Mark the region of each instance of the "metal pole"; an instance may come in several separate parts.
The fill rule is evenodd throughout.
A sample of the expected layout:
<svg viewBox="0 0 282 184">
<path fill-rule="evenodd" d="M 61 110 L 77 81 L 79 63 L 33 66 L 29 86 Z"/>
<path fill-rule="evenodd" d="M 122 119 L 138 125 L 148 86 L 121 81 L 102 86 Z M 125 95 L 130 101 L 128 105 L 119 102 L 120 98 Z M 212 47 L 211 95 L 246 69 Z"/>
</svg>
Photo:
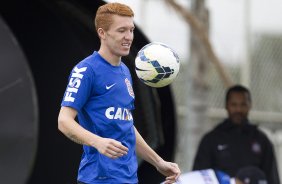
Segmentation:
<svg viewBox="0 0 282 184">
<path fill-rule="evenodd" d="M 250 0 L 245 0 L 243 5 L 244 5 L 245 14 L 244 25 L 245 31 L 244 35 L 245 39 L 245 56 L 244 61 L 246 62 L 242 62 L 241 69 L 241 83 L 246 86 L 248 87 L 250 86 L 251 70 L 251 41 L 250 18 L 250 12 L 251 4 Z"/>
</svg>

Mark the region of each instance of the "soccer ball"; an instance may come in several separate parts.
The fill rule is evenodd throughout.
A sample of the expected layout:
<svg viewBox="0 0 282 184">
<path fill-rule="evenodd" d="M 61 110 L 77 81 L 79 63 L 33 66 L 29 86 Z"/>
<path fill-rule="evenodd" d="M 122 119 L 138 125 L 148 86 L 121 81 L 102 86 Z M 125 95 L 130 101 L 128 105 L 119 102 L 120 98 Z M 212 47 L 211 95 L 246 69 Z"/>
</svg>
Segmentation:
<svg viewBox="0 0 282 184">
<path fill-rule="evenodd" d="M 162 43 L 154 42 L 146 45 L 139 51 L 135 59 L 135 70 L 138 77 L 143 83 L 149 86 L 154 87 L 163 87 L 168 85 L 175 79 L 178 74 L 180 66 L 179 58 L 175 51 L 174 51 L 168 46 Z"/>
</svg>

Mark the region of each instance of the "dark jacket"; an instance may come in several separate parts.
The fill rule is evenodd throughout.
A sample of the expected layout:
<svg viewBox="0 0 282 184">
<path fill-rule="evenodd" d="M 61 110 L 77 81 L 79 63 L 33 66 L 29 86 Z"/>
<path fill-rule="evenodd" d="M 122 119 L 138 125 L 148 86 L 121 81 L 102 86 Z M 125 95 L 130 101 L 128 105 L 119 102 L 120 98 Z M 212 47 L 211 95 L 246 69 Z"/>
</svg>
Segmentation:
<svg viewBox="0 0 282 184">
<path fill-rule="evenodd" d="M 201 141 L 194 161 L 193 170 L 198 170 L 211 168 L 221 170 L 234 177 L 240 168 L 251 165 L 259 168 L 265 172 L 269 184 L 280 184 L 276 162 L 272 144 L 264 133 L 257 128 L 257 126 L 253 125 L 248 122 L 246 122 L 239 126 L 232 123 L 227 119 L 216 127 L 210 132 L 203 137 Z"/>
</svg>

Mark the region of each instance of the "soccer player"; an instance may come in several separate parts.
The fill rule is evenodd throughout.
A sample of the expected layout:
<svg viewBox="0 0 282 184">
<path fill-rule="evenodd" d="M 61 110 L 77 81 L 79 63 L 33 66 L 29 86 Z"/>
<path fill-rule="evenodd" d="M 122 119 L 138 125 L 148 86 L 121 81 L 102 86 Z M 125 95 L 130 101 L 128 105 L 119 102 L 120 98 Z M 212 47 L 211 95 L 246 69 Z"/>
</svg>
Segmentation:
<svg viewBox="0 0 282 184">
<path fill-rule="evenodd" d="M 83 145 L 83 152 L 78 172 L 78 183 L 94 184 L 109 183 L 113 184 L 138 183 L 137 172 L 137 158 L 136 153 L 143 159 L 155 166 L 158 171 L 166 177 L 166 183 L 172 183 L 176 181 L 180 174 L 180 169 L 176 163 L 164 161 L 154 150 L 149 147 L 133 124 L 132 110 L 134 109 L 134 100 L 135 98 L 132 86 L 132 79 L 129 70 L 120 58 L 129 54 L 130 48 L 133 40 L 134 26 L 133 20 L 134 12 L 126 5 L 118 3 L 110 3 L 102 6 L 97 10 L 95 20 L 95 25 L 101 44 L 99 50 L 84 59 L 75 66 L 70 75 L 68 84 L 62 101 L 58 119 L 58 127 L 60 131 L 70 139 L 75 142 Z M 77 116 L 79 123 L 75 120 Z"/>
</svg>

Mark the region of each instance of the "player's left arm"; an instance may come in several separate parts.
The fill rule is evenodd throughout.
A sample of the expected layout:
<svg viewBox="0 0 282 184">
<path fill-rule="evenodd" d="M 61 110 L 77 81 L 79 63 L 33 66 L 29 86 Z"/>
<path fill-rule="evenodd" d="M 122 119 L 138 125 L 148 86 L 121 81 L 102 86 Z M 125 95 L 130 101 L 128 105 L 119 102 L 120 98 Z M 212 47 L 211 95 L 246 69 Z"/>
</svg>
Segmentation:
<svg viewBox="0 0 282 184">
<path fill-rule="evenodd" d="M 164 160 L 147 144 L 138 131 L 134 126 L 135 130 L 136 138 L 136 151 L 138 155 L 139 156 L 146 161 L 155 166 L 158 171 L 165 176 L 166 176 L 166 180 L 165 183 L 168 184 L 176 182 L 181 172 L 177 164 L 176 163 L 168 162 Z"/>
</svg>

